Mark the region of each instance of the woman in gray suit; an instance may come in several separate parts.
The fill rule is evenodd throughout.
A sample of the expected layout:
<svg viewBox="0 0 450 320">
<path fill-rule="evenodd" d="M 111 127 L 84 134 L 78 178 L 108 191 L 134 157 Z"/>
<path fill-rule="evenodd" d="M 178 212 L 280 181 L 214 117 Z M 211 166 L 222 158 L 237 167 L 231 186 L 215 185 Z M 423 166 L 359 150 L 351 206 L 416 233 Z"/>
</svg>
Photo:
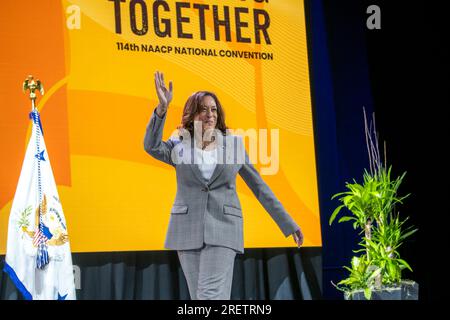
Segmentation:
<svg viewBox="0 0 450 320">
<path fill-rule="evenodd" d="M 157 71 L 154 76 L 156 90 L 159 102 L 152 115 L 146 130 L 144 141 L 145 150 L 153 157 L 175 167 L 177 182 L 177 191 L 170 218 L 165 244 L 166 249 L 177 250 L 182 269 L 187 281 L 191 299 L 230 299 L 235 253 L 243 253 L 243 220 L 240 202 L 236 192 L 236 175 L 240 175 L 266 210 L 277 224 L 285 236 L 292 235 L 299 248 L 303 242 L 303 235 L 300 228 L 293 220 L 250 162 L 241 138 L 227 133 L 223 108 L 215 94 L 207 91 L 196 92 L 189 97 L 184 108 L 181 127 L 179 131 L 180 138 L 173 138 L 162 142 L 162 134 L 168 108 L 173 97 L 173 85 L 170 81 L 168 90 L 165 85 L 163 74 Z"/>
</svg>

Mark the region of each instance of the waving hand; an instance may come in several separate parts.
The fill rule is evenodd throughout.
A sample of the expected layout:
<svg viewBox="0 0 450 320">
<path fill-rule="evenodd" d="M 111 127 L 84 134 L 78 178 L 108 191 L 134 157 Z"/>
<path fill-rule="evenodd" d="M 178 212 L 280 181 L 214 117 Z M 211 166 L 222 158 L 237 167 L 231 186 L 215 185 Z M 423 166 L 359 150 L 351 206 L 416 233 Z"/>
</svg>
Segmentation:
<svg viewBox="0 0 450 320">
<path fill-rule="evenodd" d="M 159 101 L 159 103 L 156 111 L 159 116 L 163 116 L 167 111 L 169 105 L 172 100 L 173 96 L 173 85 L 171 80 L 169 83 L 169 89 L 166 88 L 164 81 L 164 76 L 162 72 L 156 71 L 154 75 L 155 85 L 156 91 Z"/>
</svg>

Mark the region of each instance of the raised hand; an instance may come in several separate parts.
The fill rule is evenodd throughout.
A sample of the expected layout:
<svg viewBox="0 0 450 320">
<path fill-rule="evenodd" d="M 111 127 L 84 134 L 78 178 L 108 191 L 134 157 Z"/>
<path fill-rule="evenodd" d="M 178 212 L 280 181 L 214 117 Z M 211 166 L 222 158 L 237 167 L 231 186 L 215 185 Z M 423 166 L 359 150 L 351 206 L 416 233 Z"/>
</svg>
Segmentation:
<svg viewBox="0 0 450 320">
<path fill-rule="evenodd" d="M 157 108 L 156 111 L 159 116 L 163 116 L 167 111 L 169 105 L 172 100 L 173 96 L 173 88 L 172 81 L 169 82 L 169 89 L 166 88 L 164 81 L 164 76 L 162 72 L 156 71 L 154 75 L 156 92 L 159 100 L 159 103 Z"/>
</svg>

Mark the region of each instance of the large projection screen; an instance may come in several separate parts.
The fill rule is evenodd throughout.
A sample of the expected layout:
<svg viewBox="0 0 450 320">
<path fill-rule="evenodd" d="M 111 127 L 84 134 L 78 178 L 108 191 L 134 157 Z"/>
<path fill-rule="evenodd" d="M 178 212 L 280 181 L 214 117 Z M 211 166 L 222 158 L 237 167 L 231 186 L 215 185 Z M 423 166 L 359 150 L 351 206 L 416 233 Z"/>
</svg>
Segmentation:
<svg viewBox="0 0 450 320">
<path fill-rule="evenodd" d="M 0 102 L 2 114 L 0 121 L 0 254 L 6 253 L 8 220 L 31 127 L 28 115 L 31 108 L 30 101 L 20 88 L 27 74 L 32 74 L 43 82 L 47 93 L 37 101 L 48 151 L 67 223 L 72 251 L 80 252 L 149 250 L 162 250 L 176 189 L 175 169 L 152 158 L 144 151 L 143 142 L 146 126 L 157 103 L 153 75 L 156 70 L 164 72 L 165 79 L 174 81 L 174 97 L 167 116 L 163 139 L 168 139 L 180 123 L 183 107 L 190 94 L 201 89 L 215 92 L 225 109 L 227 125 L 239 134 L 259 137 L 255 166 L 289 213 L 302 228 L 305 238 L 305 246 L 321 246 L 320 223 L 304 3 L 298 0 L 133 1 L 127 0 L 31 1 L 5 1 L 0 4 L 0 38 L 2 42 L 0 53 Z M 295 246 L 293 239 L 285 237 L 242 179 L 238 175 L 237 188 L 243 211 L 245 248 Z"/>
</svg>

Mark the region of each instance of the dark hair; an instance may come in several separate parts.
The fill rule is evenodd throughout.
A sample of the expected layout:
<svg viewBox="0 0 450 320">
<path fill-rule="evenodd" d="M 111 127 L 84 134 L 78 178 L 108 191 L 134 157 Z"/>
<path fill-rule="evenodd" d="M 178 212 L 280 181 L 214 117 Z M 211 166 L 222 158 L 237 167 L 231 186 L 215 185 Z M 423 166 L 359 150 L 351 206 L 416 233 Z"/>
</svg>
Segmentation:
<svg viewBox="0 0 450 320">
<path fill-rule="evenodd" d="M 185 129 L 190 133 L 193 138 L 194 134 L 194 118 L 197 114 L 201 112 L 201 103 L 203 98 L 207 96 L 211 96 L 215 101 L 217 108 L 217 118 L 216 129 L 220 130 L 225 136 L 227 128 L 225 122 L 225 114 L 222 106 L 219 100 L 216 95 L 212 92 L 206 91 L 199 91 L 193 93 L 186 102 L 184 107 L 181 126 L 178 127 Z"/>
</svg>

